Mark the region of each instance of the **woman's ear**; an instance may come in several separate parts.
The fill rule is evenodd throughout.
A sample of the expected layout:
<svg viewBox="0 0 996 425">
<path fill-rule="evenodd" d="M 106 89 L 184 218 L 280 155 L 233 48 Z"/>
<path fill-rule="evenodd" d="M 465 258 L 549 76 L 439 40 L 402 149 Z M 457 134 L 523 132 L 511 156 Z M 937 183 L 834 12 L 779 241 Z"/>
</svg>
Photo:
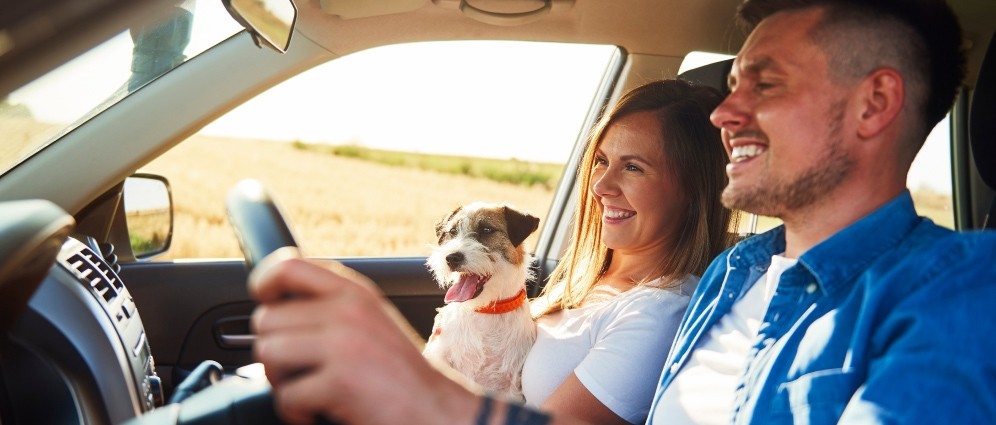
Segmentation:
<svg viewBox="0 0 996 425">
<path fill-rule="evenodd" d="M 866 77 L 860 84 L 859 93 L 859 99 L 858 136 L 864 139 L 874 137 L 892 125 L 898 125 L 897 117 L 902 109 L 905 98 L 905 87 L 903 77 L 893 68 L 879 68 Z"/>
</svg>

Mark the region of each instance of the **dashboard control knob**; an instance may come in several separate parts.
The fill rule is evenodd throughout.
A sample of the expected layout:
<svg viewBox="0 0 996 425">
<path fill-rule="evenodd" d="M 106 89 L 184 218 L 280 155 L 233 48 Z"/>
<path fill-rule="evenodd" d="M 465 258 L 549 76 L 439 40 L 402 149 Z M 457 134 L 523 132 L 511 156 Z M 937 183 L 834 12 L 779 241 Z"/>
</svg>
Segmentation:
<svg viewBox="0 0 996 425">
<path fill-rule="evenodd" d="M 163 406 L 165 401 L 164 396 L 161 379 L 156 375 L 151 375 L 147 377 L 149 385 L 149 394 L 152 398 L 152 403 L 154 407 L 158 407 Z"/>
</svg>

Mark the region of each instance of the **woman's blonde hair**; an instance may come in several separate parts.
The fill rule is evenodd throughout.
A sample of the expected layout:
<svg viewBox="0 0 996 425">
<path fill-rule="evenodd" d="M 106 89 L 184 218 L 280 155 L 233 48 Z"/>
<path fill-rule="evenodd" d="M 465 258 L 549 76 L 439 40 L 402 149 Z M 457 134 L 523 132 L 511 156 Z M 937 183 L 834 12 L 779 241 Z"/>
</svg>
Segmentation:
<svg viewBox="0 0 996 425">
<path fill-rule="evenodd" d="M 551 276 L 541 295 L 547 301 L 537 316 L 580 306 L 608 266 L 613 252 L 602 243 L 600 208 L 590 189 L 596 150 L 607 129 L 621 118 L 640 112 L 655 112 L 659 119 L 665 164 L 677 186 L 684 189 L 689 206 L 682 230 L 669 255 L 660 259 L 651 276 L 663 277 L 662 282 L 673 282 L 689 274 L 701 275 L 712 259 L 735 241 L 734 214 L 720 204 L 721 193 L 727 181 L 725 167 L 728 159 L 718 131 L 710 122 L 709 115 L 723 99 L 719 90 L 675 80 L 664 80 L 649 83 L 628 92 L 603 116 L 590 132 L 583 156 L 578 168 L 575 191 L 581 195 L 575 209 L 570 244 Z"/>
</svg>

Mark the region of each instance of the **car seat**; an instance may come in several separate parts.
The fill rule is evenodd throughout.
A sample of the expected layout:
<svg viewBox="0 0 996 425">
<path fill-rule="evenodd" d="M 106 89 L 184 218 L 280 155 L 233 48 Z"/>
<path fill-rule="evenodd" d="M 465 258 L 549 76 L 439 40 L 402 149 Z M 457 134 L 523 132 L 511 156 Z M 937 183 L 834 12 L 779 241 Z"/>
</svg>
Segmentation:
<svg viewBox="0 0 996 425">
<path fill-rule="evenodd" d="M 969 112 L 969 135 L 974 161 L 981 179 L 992 190 L 996 190 L 996 33 L 991 40 L 979 71 L 971 101 Z M 983 228 L 990 229 L 996 228 L 996 199 L 993 199 L 983 222 Z"/>
<path fill-rule="evenodd" d="M 729 89 L 727 81 L 734 59 L 730 58 L 687 70 L 679 74 L 677 78 L 679 80 L 689 82 L 693 84 L 716 88 L 725 96 L 729 95 Z M 746 228 L 742 227 L 737 236 L 737 241 L 741 241 L 757 234 L 758 216 L 752 213 L 745 213 L 740 219 L 747 219 Z"/>
</svg>

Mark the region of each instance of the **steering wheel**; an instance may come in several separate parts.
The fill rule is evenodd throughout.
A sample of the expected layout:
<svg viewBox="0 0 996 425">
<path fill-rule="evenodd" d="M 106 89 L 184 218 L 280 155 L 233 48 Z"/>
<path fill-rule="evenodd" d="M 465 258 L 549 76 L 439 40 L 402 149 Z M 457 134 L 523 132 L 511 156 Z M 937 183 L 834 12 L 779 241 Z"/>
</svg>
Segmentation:
<svg viewBox="0 0 996 425">
<path fill-rule="evenodd" d="M 234 377 L 222 380 L 198 392 L 182 402 L 170 404 L 128 422 L 129 425 L 172 424 L 282 424 L 274 410 L 271 389 L 267 381 L 262 378 L 249 379 Z M 247 269 L 251 269 L 270 253 L 284 247 L 297 247 L 291 231 L 276 205 L 262 184 L 254 180 L 243 180 L 230 190 L 227 200 L 227 213 L 245 257 Z M 316 422 L 320 424 L 332 424 L 320 416 Z"/>
</svg>

